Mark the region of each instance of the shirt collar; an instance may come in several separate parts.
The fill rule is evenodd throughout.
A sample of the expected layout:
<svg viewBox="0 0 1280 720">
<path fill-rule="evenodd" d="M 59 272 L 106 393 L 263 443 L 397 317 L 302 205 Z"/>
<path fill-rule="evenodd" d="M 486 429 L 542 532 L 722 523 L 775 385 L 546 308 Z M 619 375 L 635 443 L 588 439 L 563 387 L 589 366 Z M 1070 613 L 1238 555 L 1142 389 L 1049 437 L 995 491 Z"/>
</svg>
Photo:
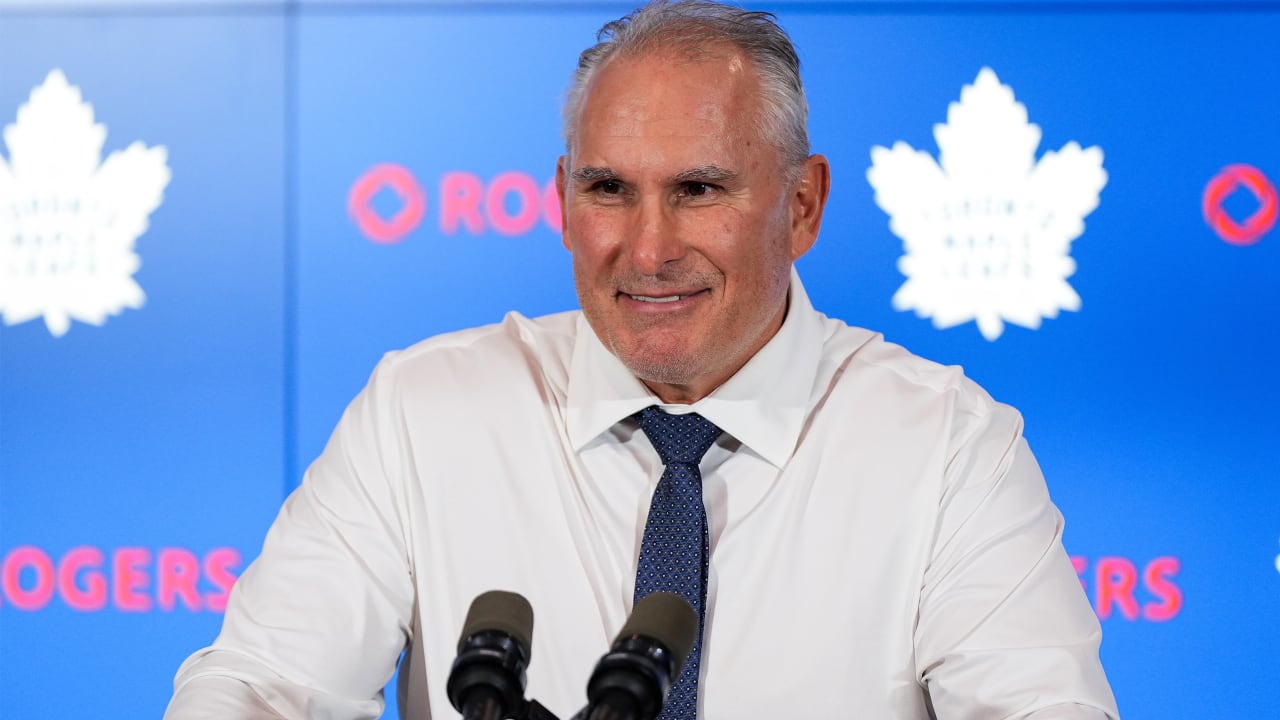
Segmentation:
<svg viewBox="0 0 1280 720">
<path fill-rule="evenodd" d="M 665 405 L 602 344 L 583 316 L 579 317 L 567 392 L 566 422 L 569 441 L 577 452 L 618 422 L 650 405 L 659 405 L 674 412 L 696 411 L 776 467 L 782 467 L 792 454 L 800 436 L 820 358 L 823 339 L 822 326 L 793 267 L 789 292 L 789 309 L 782 327 L 738 372 L 707 397 L 692 405 L 673 406 Z"/>
</svg>

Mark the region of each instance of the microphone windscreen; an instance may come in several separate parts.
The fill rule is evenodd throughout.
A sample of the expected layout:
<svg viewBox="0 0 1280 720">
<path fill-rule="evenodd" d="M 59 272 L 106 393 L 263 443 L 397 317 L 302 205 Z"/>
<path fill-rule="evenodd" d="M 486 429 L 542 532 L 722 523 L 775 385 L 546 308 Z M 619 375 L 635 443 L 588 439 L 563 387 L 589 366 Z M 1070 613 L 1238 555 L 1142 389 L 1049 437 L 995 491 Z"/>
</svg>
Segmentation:
<svg viewBox="0 0 1280 720">
<path fill-rule="evenodd" d="M 698 615 L 689 603 L 677 595 L 666 592 L 655 592 L 640 599 L 636 604 L 631 615 L 617 636 L 619 640 L 633 636 L 649 637 L 662 645 L 670 652 L 675 660 L 673 679 L 678 676 L 693 647 L 698 631 Z"/>
<path fill-rule="evenodd" d="M 533 628 L 533 611 L 529 602 L 521 594 L 505 591 L 493 590 L 481 594 L 474 599 L 468 611 L 458 645 L 458 653 L 462 652 L 466 639 L 477 632 L 488 631 L 501 631 L 511 635 L 525 651 L 527 660 L 531 655 L 531 639 Z"/>
</svg>

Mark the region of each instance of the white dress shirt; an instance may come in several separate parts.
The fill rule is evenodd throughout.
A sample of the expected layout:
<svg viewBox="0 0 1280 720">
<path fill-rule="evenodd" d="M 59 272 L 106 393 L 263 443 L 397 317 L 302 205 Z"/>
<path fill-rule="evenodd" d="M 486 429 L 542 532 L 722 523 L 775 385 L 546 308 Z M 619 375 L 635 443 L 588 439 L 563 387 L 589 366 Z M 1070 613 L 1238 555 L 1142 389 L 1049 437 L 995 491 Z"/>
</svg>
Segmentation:
<svg viewBox="0 0 1280 720">
<path fill-rule="evenodd" d="M 751 718 L 1116 718 L 1118 711 L 1098 659 L 1100 628 L 1060 542 L 1063 524 L 1023 437 L 1019 413 L 993 400 L 955 368 L 924 361 L 872 333 L 817 314 L 793 273 L 788 316 L 777 335 L 732 378 L 698 404 L 663 409 L 698 412 L 726 431 L 701 461 L 711 552 L 700 691 L 700 718 Z M 382 712 L 381 692 L 404 649 L 400 693 L 403 718 L 457 718 L 443 690 L 465 614 L 473 597 L 491 588 L 520 592 L 535 608 L 535 628 L 527 694 L 566 720 L 585 703 L 586 679 L 631 611 L 634 575 L 650 499 L 663 468 L 651 444 L 629 415 L 660 401 L 601 344 L 579 311 L 531 319 L 512 313 L 500 324 L 436 337 L 385 357 L 275 521 L 261 555 L 235 584 L 220 637 L 180 668 L 166 718 L 375 718 Z"/>
</svg>

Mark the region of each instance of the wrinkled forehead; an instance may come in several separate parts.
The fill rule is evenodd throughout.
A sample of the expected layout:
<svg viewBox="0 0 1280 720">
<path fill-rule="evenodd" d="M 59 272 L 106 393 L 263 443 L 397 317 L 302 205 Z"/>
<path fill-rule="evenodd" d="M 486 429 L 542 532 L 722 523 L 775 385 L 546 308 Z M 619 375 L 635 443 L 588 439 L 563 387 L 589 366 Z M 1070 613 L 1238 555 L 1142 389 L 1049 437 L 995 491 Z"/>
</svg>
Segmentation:
<svg viewBox="0 0 1280 720">
<path fill-rule="evenodd" d="M 741 134 L 758 128 L 761 109 L 761 79 L 748 58 L 734 46 L 721 44 L 712 47 L 689 48 L 683 46 L 655 48 L 609 57 L 596 71 L 586 85 L 573 122 L 573 144 L 579 146 L 589 138 L 627 136 L 715 133 Z M 579 148 L 571 146 L 570 153 L 575 155 Z"/>
</svg>

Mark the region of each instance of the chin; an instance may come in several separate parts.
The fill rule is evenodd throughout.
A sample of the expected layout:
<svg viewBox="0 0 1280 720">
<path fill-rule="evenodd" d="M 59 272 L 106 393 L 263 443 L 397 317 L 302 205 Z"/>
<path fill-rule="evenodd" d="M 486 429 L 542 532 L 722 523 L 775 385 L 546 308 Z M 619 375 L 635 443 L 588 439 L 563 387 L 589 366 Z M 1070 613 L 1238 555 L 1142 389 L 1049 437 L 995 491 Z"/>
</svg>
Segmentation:
<svg viewBox="0 0 1280 720">
<path fill-rule="evenodd" d="M 628 350 L 615 347 L 613 352 L 635 376 L 643 381 L 674 385 L 689 385 L 700 376 L 700 364 L 686 354 L 659 351 L 648 348 L 640 348 Z"/>
</svg>

